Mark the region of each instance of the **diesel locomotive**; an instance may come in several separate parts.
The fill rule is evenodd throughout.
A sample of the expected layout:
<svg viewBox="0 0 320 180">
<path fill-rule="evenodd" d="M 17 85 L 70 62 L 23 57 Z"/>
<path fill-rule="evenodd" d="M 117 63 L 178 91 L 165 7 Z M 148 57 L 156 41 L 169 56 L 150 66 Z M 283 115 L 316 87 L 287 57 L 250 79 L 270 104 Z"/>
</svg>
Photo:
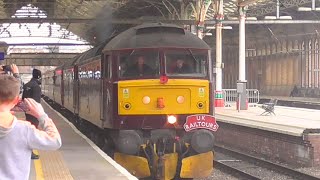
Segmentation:
<svg viewBox="0 0 320 180">
<path fill-rule="evenodd" d="M 159 23 L 148 23 L 131 28 L 109 39 L 104 43 L 79 55 L 69 62 L 51 71 L 44 73 L 42 86 L 43 94 L 77 116 L 77 126 L 85 131 L 91 131 L 95 142 L 103 146 L 109 145 L 114 147 L 113 159 L 138 178 L 166 179 L 207 177 L 213 169 L 213 154 L 214 132 L 219 128 L 213 115 L 213 71 L 210 47 L 201 39 L 179 26 Z"/>
</svg>

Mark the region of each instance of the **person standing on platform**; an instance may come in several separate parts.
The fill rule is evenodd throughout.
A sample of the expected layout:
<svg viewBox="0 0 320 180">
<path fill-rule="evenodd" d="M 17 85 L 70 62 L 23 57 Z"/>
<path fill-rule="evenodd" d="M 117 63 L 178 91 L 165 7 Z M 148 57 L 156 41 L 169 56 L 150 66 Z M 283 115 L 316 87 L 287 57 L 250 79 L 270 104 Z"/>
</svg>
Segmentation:
<svg viewBox="0 0 320 180">
<path fill-rule="evenodd" d="M 22 99 L 28 98 L 32 98 L 33 99 L 37 102 L 40 103 L 41 99 L 41 86 L 40 88 L 41 82 L 41 71 L 37 69 L 33 69 L 32 75 L 32 79 L 27 83 L 23 86 L 23 92 Z M 38 119 L 35 117 L 31 115 L 26 113 L 25 116 L 26 116 L 26 120 L 28 121 L 37 128 L 39 123 Z M 31 159 L 39 159 L 39 156 L 32 152 L 31 157 Z"/>
<path fill-rule="evenodd" d="M 47 150 L 58 150 L 61 146 L 61 137 L 55 125 L 45 112 L 41 104 L 30 98 L 25 98 L 23 103 L 25 103 L 27 113 L 38 119 L 39 123 L 39 129 L 36 128 L 28 122 L 19 120 L 9 111 L 20 101 L 19 98 L 20 84 L 19 80 L 12 76 L 8 75 L 0 75 L 0 145 L 1 149 L 0 154 L 0 180 L 28 180 L 29 178 L 31 161 L 30 156 L 32 149 Z"/>
</svg>

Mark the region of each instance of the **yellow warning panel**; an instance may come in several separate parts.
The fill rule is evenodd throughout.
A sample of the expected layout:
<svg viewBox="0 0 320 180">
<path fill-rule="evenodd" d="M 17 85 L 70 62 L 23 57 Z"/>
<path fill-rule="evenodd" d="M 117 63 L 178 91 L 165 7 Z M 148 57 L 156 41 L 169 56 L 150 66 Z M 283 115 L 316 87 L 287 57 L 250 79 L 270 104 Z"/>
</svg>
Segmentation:
<svg viewBox="0 0 320 180">
<path fill-rule="evenodd" d="M 202 178 L 207 177 L 212 173 L 213 167 L 213 153 L 212 151 L 208 151 L 210 152 L 200 154 L 182 159 L 182 163 L 180 175 L 181 178 Z"/>
<path fill-rule="evenodd" d="M 205 95 L 205 89 L 203 88 L 199 88 L 199 97 L 204 97 Z"/>
<path fill-rule="evenodd" d="M 128 99 L 129 97 L 129 89 L 123 89 L 123 98 Z"/>
<path fill-rule="evenodd" d="M 147 159 L 143 157 L 136 156 L 119 153 L 115 153 L 114 155 L 114 159 L 115 161 L 126 169 L 133 175 L 139 178 L 143 178 L 148 177 L 151 175 L 149 165 Z"/>
</svg>

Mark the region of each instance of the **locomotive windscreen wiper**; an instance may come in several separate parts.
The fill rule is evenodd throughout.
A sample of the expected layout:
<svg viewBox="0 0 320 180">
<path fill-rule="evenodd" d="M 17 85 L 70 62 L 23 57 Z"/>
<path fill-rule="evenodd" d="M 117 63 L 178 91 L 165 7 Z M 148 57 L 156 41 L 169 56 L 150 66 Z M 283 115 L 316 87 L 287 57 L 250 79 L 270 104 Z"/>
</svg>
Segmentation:
<svg viewBox="0 0 320 180">
<path fill-rule="evenodd" d="M 195 57 L 190 49 L 187 49 L 189 53 L 198 65 L 199 62 Z"/>
<path fill-rule="evenodd" d="M 125 63 L 126 62 L 127 62 L 131 56 L 135 51 L 135 49 L 132 50 L 132 51 L 126 59 Z"/>
</svg>

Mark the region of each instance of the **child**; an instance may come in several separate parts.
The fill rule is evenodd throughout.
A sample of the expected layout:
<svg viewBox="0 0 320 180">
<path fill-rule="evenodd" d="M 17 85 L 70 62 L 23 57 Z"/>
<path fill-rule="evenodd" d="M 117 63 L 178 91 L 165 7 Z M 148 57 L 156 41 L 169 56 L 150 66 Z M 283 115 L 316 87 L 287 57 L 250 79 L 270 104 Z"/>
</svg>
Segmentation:
<svg viewBox="0 0 320 180">
<path fill-rule="evenodd" d="M 32 99 L 26 98 L 24 101 L 28 108 L 27 112 L 35 117 L 39 119 L 39 129 L 37 129 L 32 125 L 29 122 L 17 120 L 16 117 L 11 114 L 10 111 L 19 101 L 20 82 L 12 76 L 6 75 L 0 75 L 0 148 L 1 146 L 0 155 L 0 180 L 13 180 L 17 179 L 22 180 L 29 180 L 30 166 L 31 161 L 30 156 L 32 149 L 47 150 L 55 150 L 61 147 L 61 137 L 56 127 L 52 121 L 47 115 L 41 105 Z"/>
</svg>

